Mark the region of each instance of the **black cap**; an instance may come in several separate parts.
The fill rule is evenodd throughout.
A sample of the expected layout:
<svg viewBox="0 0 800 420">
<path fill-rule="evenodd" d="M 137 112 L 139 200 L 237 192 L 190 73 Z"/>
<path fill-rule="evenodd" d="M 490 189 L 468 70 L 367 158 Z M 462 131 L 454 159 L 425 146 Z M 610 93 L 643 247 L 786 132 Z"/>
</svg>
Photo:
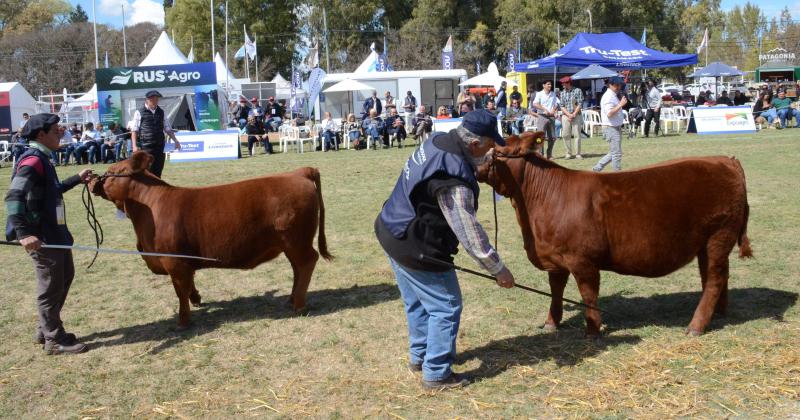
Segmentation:
<svg viewBox="0 0 800 420">
<path fill-rule="evenodd" d="M 491 137 L 497 145 L 505 146 L 506 144 L 503 138 L 498 131 L 497 115 L 485 109 L 468 112 L 463 118 L 461 125 L 466 129 L 472 133 L 481 136 Z"/>
<path fill-rule="evenodd" d="M 21 133 L 22 137 L 32 140 L 36 138 L 39 132 L 43 130 L 48 131 L 51 126 L 58 124 L 61 118 L 57 115 L 48 113 L 42 113 L 40 114 L 35 114 L 28 119 Z"/>
<path fill-rule="evenodd" d="M 608 78 L 608 83 L 611 84 L 616 84 L 623 85 L 624 83 L 624 79 L 620 76 L 614 76 L 609 79 Z"/>
<path fill-rule="evenodd" d="M 148 98 L 155 96 L 159 97 L 160 98 L 164 96 L 159 92 L 156 90 L 151 90 L 146 93 L 145 97 Z"/>
</svg>

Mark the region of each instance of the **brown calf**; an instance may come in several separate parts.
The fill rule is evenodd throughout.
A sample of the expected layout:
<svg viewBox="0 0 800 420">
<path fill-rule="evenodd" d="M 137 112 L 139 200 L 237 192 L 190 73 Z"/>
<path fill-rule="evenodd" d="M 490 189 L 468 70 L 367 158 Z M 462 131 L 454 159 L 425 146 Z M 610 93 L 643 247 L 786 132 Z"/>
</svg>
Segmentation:
<svg viewBox="0 0 800 420">
<path fill-rule="evenodd" d="M 328 252 L 324 229 L 324 211 L 319 172 L 314 168 L 301 168 L 294 171 L 227 184 L 200 188 L 183 188 L 171 186 L 147 171 L 152 157 L 144 152 L 137 152 L 129 159 L 112 165 L 104 176 L 94 179 L 90 186 L 92 192 L 112 202 L 131 219 L 137 238 L 138 251 L 190 255 L 215 258 L 217 262 L 167 257 L 143 256 L 148 267 L 153 273 L 170 275 L 179 301 L 179 327 L 186 328 L 190 320 L 189 302 L 197 306 L 202 302 L 194 283 L 194 271 L 204 268 L 228 268 L 251 269 L 284 253 L 290 262 L 295 275 L 290 302 L 297 312 L 305 308 L 307 288 L 320 253 L 327 260 L 334 258 Z M 318 239 L 319 253 L 313 248 L 313 240 L 319 223 Z"/>
<path fill-rule="evenodd" d="M 598 173 L 570 170 L 541 157 L 543 132 L 512 136 L 505 147 L 496 147 L 496 157 L 479 168 L 478 179 L 495 187 L 498 193 L 511 198 L 521 230 L 528 258 L 533 265 L 548 272 L 553 297 L 545 325 L 549 329 L 558 328 L 563 312 L 561 298 L 570 273 L 575 277 L 584 302 L 596 307 L 602 270 L 645 277 L 660 277 L 676 271 L 697 257 L 703 292 L 688 329 L 691 335 L 702 334 L 715 312 L 723 315 L 727 307 L 729 253 L 738 242 L 742 259 L 753 255 L 746 233 L 749 212 L 744 171 L 738 160 L 731 157 L 708 157 L 679 159 L 633 170 L 611 173 Z M 598 337 L 601 325 L 600 313 L 596 310 L 586 310 L 587 336 Z"/>
</svg>

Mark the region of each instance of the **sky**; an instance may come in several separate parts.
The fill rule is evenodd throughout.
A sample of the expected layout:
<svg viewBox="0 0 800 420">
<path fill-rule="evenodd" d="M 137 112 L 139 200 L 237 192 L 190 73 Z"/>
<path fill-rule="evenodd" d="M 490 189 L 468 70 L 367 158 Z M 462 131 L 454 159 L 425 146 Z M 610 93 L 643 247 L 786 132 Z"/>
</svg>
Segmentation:
<svg viewBox="0 0 800 420">
<path fill-rule="evenodd" d="M 162 2 L 150 0 L 95 0 L 97 9 L 97 21 L 120 29 L 122 25 L 122 5 L 125 5 L 126 24 L 130 26 L 142 22 L 151 22 L 161 25 L 165 22 Z M 765 1 L 749 0 L 760 7 L 768 18 L 779 15 L 784 6 L 788 6 L 794 19 L 800 18 L 800 0 L 769 0 Z M 91 22 L 92 18 L 92 0 L 68 0 L 74 6 L 80 4 L 85 10 Z M 729 10 L 738 5 L 743 6 L 748 0 L 721 0 L 722 10 Z"/>
</svg>

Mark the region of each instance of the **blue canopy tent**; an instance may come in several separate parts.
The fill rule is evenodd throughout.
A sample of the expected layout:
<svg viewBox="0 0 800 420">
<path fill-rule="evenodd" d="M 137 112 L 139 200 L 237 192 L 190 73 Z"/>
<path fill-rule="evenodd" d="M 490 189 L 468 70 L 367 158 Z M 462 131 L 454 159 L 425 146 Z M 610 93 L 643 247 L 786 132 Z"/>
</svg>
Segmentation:
<svg viewBox="0 0 800 420">
<path fill-rule="evenodd" d="M 554 71 L 563 66 L 578 67 L 582 68 L 594 64 L 618 70 L 635 70 L 653 68 L 676 67 L 691 65 L 698 63 L 697 54 L 672 54 L 651 49 L 646 47 L 623 32 L 601 34 L 587 33 L 579 33 L 563 47 L 549 56 L 529 62 L 515 63 L 514 70 L 518 72 L 528 73 L 543 68 L 553 68 Z"/>
<path fill-rule="evenodd" d="M 571 76 L 572 80 L 588 80 L 609 78 L 614 76 L 618 76 L 618 73 L 601 66 L 593 64 L 580 71 L 576 73 Z"/>
<path fill-rule="evenodd" d="M 713 62 L 705 67 L 698 69 L 689 76 L 693 78 L 710 77 L 714 77 L 714 96 L 716 97 L 718 93 L 717 83 L 717 79 L 726 76 L 741 76 L 745 73 L 726 64 L 719 62 Z"/>
</svg>

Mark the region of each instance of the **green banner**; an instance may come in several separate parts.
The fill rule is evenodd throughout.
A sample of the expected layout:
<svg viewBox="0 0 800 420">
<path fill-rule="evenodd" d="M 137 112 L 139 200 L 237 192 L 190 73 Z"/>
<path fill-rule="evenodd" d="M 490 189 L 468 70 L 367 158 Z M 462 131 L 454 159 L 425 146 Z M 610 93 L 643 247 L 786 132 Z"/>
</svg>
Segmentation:
<svg viewBox="0 0 800 420">
<path fill-rule="evenodd" d="M 196 121 L 196 131 L 213 130 L 218 130 L 222 129 L 220 115 L 220 108 L 217 87 L 216 83 L 212 85 L 195 86 L 195 97 L 194 101 Z"/>
</svg>

